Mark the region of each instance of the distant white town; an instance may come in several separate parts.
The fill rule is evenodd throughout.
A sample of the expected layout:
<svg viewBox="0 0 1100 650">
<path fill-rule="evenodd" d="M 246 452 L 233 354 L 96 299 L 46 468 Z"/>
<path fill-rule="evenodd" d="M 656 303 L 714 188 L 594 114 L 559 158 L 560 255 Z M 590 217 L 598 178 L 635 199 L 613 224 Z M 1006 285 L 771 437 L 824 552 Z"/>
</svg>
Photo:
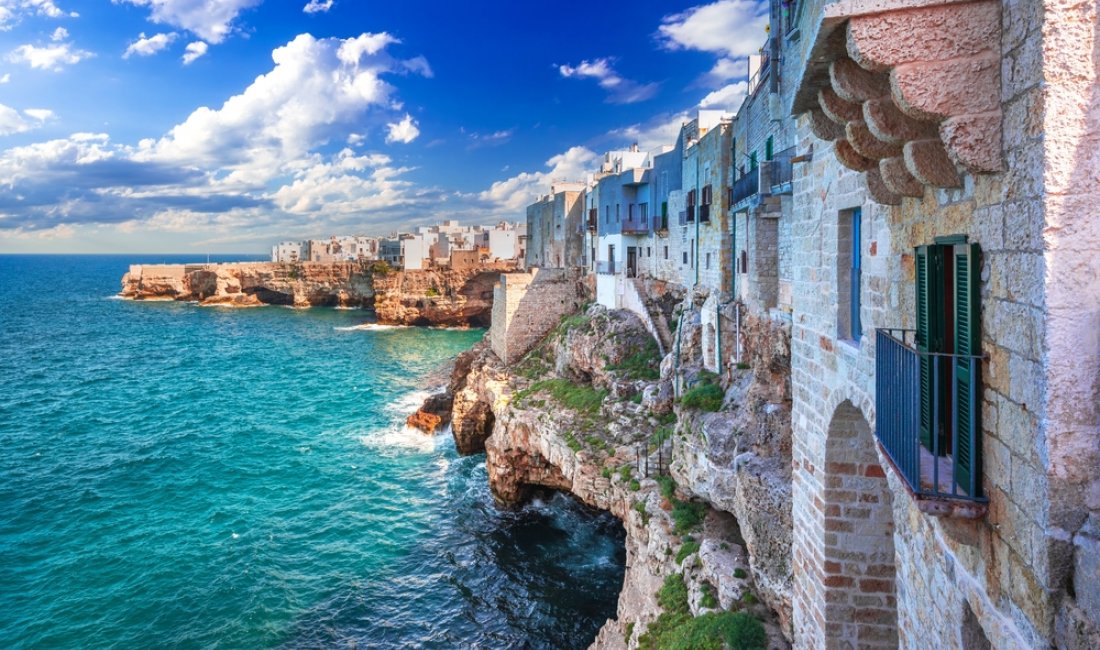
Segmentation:
<svg viewBox="0 0 1100 650">
<path fill-rule="evenodd" d="M 298 242 L 286 241 L 272 246 L 272 262 L 288 263 L 309 262 L 382 261 L 401 270 L 418 270 L 443 267 L 473 266 L 484 262 L 524 260 L 527 224 L 502 222 L 492 226 L 463 226 L 453 219 L 438 225 L 418 227 L 413 233 L 401 232 L 382 237 L 370 236 L 332 236 L 327 239 L 315 239 Z"/>
</svg>

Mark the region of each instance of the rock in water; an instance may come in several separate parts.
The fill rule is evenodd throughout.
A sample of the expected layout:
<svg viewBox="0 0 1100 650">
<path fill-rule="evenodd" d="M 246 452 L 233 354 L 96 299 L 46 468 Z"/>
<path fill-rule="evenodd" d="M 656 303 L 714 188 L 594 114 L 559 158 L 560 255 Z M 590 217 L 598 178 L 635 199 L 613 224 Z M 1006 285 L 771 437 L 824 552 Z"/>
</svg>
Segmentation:
<svg viewBox="0 0 1100 650">
<path fill-rule="evenodd" d="M 407 418 L 406 424 L 429 434 L 435 433 L 440 428 L 450 422 L 453 397 L 447 393 L 439 393 L 429 396 L 418 410 Z"/>
</svg>

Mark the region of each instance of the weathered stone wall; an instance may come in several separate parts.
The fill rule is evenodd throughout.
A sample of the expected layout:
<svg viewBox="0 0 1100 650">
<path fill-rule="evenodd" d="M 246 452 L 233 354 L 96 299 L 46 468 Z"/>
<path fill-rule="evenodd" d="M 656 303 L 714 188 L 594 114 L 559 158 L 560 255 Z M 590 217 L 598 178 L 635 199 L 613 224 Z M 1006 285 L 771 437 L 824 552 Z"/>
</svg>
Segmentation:
<svg viewBox="0 0 1100 650">
<path fill-rule="evenodd" d="M 891 209 L 867 200 L 865 177 L 839 166 L 831 143 L 811 137 L 807 118 L 800 119 L 801 152 L 813 147 L 813 163 L 795 168 L 795 205 L 791 224 L 793 306 L 794 544 L 796 644 L 829 648 L 864 639 L 890 645 L 876 631 L 895 601 L 899 643 L 904 647 L 961 648 L 983 637 L 996 647 L 1094 647 L 1100 598 L 1080 584 L 1095 584 L 1097 573 L 1094 526 L 1100 447 L 1098 306 L 1100 233 L 1088 216 L 1097 200 L 1097 145 L 1100 140 L 1100 114 L 1096 90 L 1096 8 L 1094 3 L 1071 5 L 1037 0 L 1002 4 L 1000 103 L 1005 173 L 963 174 L 960 189 L 929 189 Z M 914 327 L 913 247 L 956 233 L 981 246 L 982 426 L 983 489 L 990 502 L 987 516 L 973 521 L 936 517 L 923 513 L 881 454 L 854 464 L 840 461 L 846 438 L 871 446 L 875 423 L 873 331 L 877 327 Z M 838 220 L 842 211 L 862 207 L 862 341 L 839 341 L 837 253 L 842 244 Z M 868 554 L 852 554 L 851 533 L 894 541 L 893 568 Z M 844 482 L 856 475 L 872 506 L 851 508 L 861 493 Z M 850 607 L 883 609 L 851 624 Z M 883 500 L 892 500 L 892 522 L 881 518 Z M 882 471 L 891 489 L 880 492 Z M 896 590 L 888 581 L 891 570 L 896 574 Z"/>
<path fill-rule="evenodd" d="M 495 287 L 492 313 L 491 346 L 498 357 L 506 363 L 515 362 L 560 321 L 562 316 L 576 311 L 584 300 L 585 292 L 577 274 L 562 269 L 536 269 L 527 273 L 501 275 L 499 284 Z"/>
<path fill-rule="evenodd" d="M 683 170 L 683 191 L 695 189 L 697 194 L 696 221 L 680 228 L 681 241 L 695 242 L 695 251 L 689 250 L 689 265 L 682 268 L 681 285 L 689 287 L 696 285 L 707 289 L 728 292 L 730 288 L 729 274 L 732 267 L 729 220 L 728 186 L 731 157 L 731 125 L 725 121 L 714 126 L 685 151 Z M 703 222 L 699 217 L 703 188 L 709 184 L 712 189 L 712 199 L 709 222 Z"/>
</svg>

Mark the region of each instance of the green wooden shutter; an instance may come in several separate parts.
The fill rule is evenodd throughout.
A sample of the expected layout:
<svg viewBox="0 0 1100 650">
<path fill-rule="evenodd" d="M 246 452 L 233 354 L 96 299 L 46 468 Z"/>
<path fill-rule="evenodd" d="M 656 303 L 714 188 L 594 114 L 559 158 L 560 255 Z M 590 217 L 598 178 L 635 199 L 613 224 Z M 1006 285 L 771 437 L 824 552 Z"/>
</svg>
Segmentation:
<svg viewBox="0 0 1100 650">
<path fill-rule="evenodd" d="M 943 283 L 942 246 L 919 246 L 915 252 L 916 296 L 916 329 L 915 342 L 919 357 L 920 415 L 920 442 L 929 450 L 933 449 L 933 432 L 943 432 L 934 420 L 936 403 L 940 401 L 933 391 L 934 381 L 933 374 L 934 366 L 933 359 L 928 353 L 941 351 L 943 320 L 942 287 Z M 944 445 L 941 436 L 941 450 Z"/>
<path fill-rule="evenodd" d="M 980 437 L 980 363 L 971 357 L 980 356 L 980 322 L 979 305 L 980 253 L 978 244 L 960 244 L 954 246 L 955 295 L 954 308 L 955 335 L 954 339 L 955 369 L 955 427 L 954 478 L 957 486 L 971 496 L 979 496 L 980 489 L 979 462 L 981 444 Z"/>
<path fill-rule="evenodd" d="M 774 146 L 773 137 L 769 136 L 766 141 L 765 156 L 765 160 L 770 161 L 773 159 L 773 150 Z"/>
</svg>

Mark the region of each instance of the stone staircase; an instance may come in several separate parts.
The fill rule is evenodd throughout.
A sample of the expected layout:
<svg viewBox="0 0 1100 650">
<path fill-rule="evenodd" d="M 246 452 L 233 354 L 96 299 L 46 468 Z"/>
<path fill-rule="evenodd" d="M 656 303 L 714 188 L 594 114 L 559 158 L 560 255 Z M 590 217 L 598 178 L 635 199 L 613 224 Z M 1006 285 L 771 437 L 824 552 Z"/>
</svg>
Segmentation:
<svg viewBox="0 0 1100 650">
<path fill-rule="evenodd" d="M 672 349 L 673 341 L 673 336 L 668 324 L 666 316 L 660 308 L 658 302 L 649 296 L 644 282 L 638 278 L 631 278 L 630 281 L 645 307 L 647 313 L 649 317 L 647 324 L 657 340 L 662 357 Z"/>
</svg>

